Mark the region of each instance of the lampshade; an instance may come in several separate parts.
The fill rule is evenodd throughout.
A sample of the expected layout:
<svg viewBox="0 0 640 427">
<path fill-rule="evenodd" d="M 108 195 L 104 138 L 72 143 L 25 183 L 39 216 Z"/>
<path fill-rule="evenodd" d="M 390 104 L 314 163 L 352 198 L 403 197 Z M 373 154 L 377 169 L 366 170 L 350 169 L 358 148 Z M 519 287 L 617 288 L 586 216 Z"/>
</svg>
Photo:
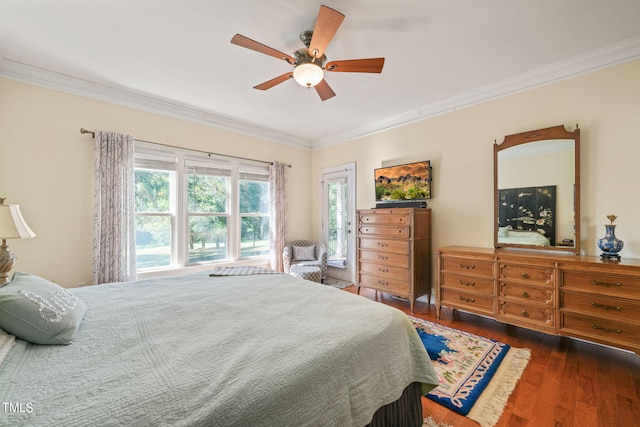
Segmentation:
<svg viewBox="0 0 640 427">
<path fill-rule="evenodd" d="M 36 236 L 34 232 L 29 227 L 22 216 L 18 205 L 10 205 L 0 204 L 0 239 L 31 238 Z"/>
<path fill-rule="evenodd" d="M 312 87 L 320 83 L 323 79 L 323 72 L 322 68 L 318 65 L 314 63 L 310 62 L 307 62 L 297 65 L 293 72 L 294 79 L 301 85 L 307 87 Z"/>
</svg>

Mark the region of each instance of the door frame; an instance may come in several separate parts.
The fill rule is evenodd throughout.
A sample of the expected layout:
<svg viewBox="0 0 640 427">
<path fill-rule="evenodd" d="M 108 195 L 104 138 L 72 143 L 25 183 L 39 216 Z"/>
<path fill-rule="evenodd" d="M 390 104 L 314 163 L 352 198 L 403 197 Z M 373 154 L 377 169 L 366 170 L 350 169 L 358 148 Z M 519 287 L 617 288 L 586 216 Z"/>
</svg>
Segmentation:
<svg viewBox="0 0 640 427">
<path fill-rule="evenodd" d="M 326 207 L 328 203 L 324 186 L 324 178 L 326 175 L 345 172 L 347 177 L 347 202 L 348 200 L 347 212 L 349 227 L 347 234 L 347 271 L 337 279 L 346 280 L 355 283 L 356 274 L 355 262 L 356 258 L 355 254 L 356 250 L 356 170 L 356 162 L 350 162 L 339 165 L 320 169 L 320 193 L 321 197 L 320 228 L 319 232 L 322 240 L 325 241 L 325 223 L 327 222 L 326 211 Z M 332 278 L 331 272 L 339 269 L 335 267 L 328 266 L 328 276 Z"/>
</svg>

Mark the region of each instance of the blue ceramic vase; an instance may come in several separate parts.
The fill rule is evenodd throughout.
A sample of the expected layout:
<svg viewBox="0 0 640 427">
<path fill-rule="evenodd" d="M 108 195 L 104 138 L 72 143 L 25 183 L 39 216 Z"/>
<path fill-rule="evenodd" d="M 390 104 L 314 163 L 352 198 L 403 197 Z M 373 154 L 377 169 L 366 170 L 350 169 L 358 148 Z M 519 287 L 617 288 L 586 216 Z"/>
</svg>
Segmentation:
<svg viewBox="0 0 640 427">
<path fill-rule="evenodd" d="M 609 215 L 607 218 L 611 220 L 611 224 L 605 225 L 606 232 L 605 236 L 597 241 L 598 246 L 603 252 L 601 255 L 602 258 L 611 259 L 620 259 L 618 252 L 624 247 L 624 242 L 615 236 L 615 227 L 617 226 L 612 223 L 617 217 L 613 215 Z"/>
</svg>

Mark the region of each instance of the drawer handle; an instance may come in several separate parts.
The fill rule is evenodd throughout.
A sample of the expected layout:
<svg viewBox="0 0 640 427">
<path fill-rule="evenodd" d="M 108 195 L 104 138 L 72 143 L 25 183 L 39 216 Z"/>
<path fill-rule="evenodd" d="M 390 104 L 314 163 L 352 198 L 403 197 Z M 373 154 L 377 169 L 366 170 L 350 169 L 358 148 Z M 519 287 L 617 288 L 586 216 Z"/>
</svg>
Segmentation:
<svg viewBox="0 0 640 427">
<path fill-rule="evenodd" d="M 604 282 L 593 280 L 591 280 L 591 283 L 596 286 L 611 287 L 620 287 L 622 283 L 618 282 L 612 283 Z"/>
<path fill-rule="evenodd" d="M 529 278 L 529 275 L 526 273 L 522 273 L 521 277 L 526 279 Z"/>
<path fill-rule="evenodd" d="M 593 324 L 589 325 L 594 329 L 602 331 L 608 333 L 613 333 L 618 334 L 622 333 L 622 330 L 618 329 L 610 329 Z"/>
<path fill-rule="evenodd" d="M 388 245 L 388 243 L 381 242 L 377 242 L 377 246 L 380 247 L 387 247 Z"/>
<path fill-rule="evenodd" d="M 469 269 L 474 269 L 475 267 L 475 265 L 464 264 L 458 263 L 458 265 L 460 268 Z"/>
<path fill-rule="evenodd" d="M 459 296 L 459 298 L 461 301 L 473 303 L 475 302 L 475 298 L 469 298 L 461 296 Z"/>
<path fill-rule="evenodd" d="M 389 271 L 388 268 L 384 268 L 378 267 L 377 270 L 381 272 L 385 273 Z"/>
<path fill-rule="evenodd" d="M 388 281 L 378 280 L 378 284 L 385 286 L 388 286 L 389 284 L 389 282 Z"/>
<path fill-rule="evenodd" d="M 523 310 L 521 314 L 522 314 L 523 317 L 529 317 L 529 313 L 525 310 Z"/>
<path fill-rule="evenodd" d="M 459 279 L 458 282 L 461 285 L 470 286 L 474 286 L 475 284 L 475 282 L 466 282 Z"/>
<path fill-rule="evenodd" d="M 594 307 L 595 308 L 600 308 L 606 310 L 613 310 L 620 311 L 623 309 L 619 306 L 610 306 L 601 304 L 594 302 L 590 302 L 590 305 Z"/>
<path fill-rule="evenodd" d="M 386 260 L 390 257 L 388 256 L 379 254 L 377 255 L 378 259 L 385 260 Z"/>
<path fill-rule="evenodd" d="M 524 297 L 529 297 L 529 296 L 528 292 L 524 291 L 522 293 L 523 298 Z"/>
<path fill-rule="evenodd" d="M 404 230 L 400 229 L 398 230 L 397 230 L 399 234 L 402 234 L 404 232 L 402 231 Z"/>
</svg>

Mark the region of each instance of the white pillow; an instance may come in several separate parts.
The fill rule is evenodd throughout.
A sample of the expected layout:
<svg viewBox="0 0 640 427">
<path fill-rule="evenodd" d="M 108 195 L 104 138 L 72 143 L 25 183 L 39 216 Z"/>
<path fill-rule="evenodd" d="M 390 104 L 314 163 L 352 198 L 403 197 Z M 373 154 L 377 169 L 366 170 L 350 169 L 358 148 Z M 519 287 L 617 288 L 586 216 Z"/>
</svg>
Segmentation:
<svg viewBox="0 0 640 427">
<path fill-rule="evenodd" d="M 315 260 L 315 245 L 307 246 L 297 246 L 293 245 L 293 260 L 297 261 L 310 260 Z"/>
</svg>

